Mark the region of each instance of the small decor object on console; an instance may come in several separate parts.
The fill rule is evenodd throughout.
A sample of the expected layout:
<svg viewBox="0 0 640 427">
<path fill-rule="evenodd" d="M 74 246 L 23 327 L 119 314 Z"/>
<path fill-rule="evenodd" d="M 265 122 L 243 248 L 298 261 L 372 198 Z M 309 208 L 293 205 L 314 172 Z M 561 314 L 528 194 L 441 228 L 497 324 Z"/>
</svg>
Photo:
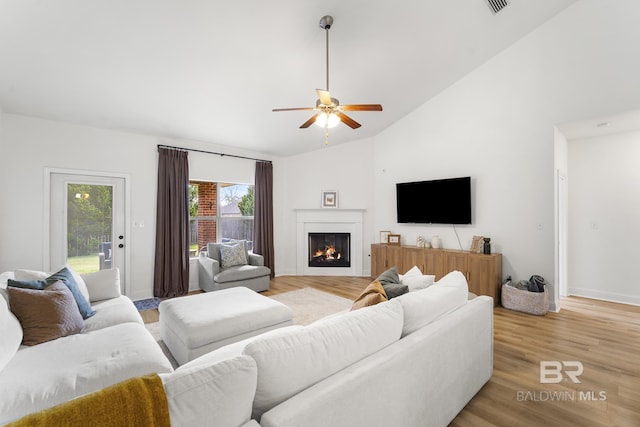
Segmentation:
<svg viewBox="0 0 640 427">
<path fill-rule="evenodd" d="M 400 237 L 402 237 L 398 234 L 389 234 L 388 239 L 388 244 L 393 245 L 400 245 Z"/>
<path fill-rule="evenodd" d="M 432 248 L 437 249 L 439 249 L 441 246 L 441 241 L 438 235 L 434 235 L 431 240 L 431 244 Z"/>
<path fill-rule="evenodd" d="M 338 206 L 338 200 L 337 191 L 323 191 L 322 194 L 322 207 L 325 208 L 337 208 Z"/>
<path fill-rule="evenodd" d="M 484 242 L 483 249 L 484 254 L 491 254 L 491 249 L 490 238 L 486 237 L 483 238 Z"/>
<path fill-rule="evenodd" d="M 419 248 L 424 248 L 426 245 L 426 240 L 424 236 L 417 236 L 416 241 L 416 246 Z"/>
<path fill-rule="evenodd" d="M 473 236 L 471 245 L 470 252 L 477 253 L 481 253 L 483 249 L 483 236 Z"/>
<path fill-rule="evenodd" d="M 389 231 L 380 231 L 380 243 L 385 244 L 387 244 L 389 236 L 392 233 Z"/>
</svg>

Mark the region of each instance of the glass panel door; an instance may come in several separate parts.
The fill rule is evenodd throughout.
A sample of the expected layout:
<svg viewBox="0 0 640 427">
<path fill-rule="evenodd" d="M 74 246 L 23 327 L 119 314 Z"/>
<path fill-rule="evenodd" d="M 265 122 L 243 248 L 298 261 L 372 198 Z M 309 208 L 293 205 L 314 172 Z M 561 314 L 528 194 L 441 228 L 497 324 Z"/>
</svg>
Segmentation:
<svg viewBox="0 0 640 427">
<path fill-rule="evenodd" d="M 116 268 L 120 269 L 120 278 L 124 294 L 125 286 L 125 187 L 124 178 L 114 177 L 51 173 L 50 180 L 50 249 L 49 258 L 51 271 L 67 264 L 81 274 L 90 273 L 105 269 Z"/>
<path fill-rule="evenodd" d="M 66 262 L 75 270 L 80 273 L 90 273 L 111 268 L 113 259 L 113 216 L 112 212 L 113 204 L 113 186 L 69 183 L 67 187 L 67 257 Z"/>
</svg>

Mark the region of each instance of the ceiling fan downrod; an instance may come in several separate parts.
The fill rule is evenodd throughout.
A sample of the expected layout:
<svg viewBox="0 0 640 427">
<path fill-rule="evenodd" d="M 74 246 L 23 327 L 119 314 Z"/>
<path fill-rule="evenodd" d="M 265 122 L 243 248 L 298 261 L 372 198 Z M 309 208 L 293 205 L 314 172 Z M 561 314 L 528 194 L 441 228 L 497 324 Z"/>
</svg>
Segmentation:
<svg viewBox="0 0 640 427">
<path fill-rule="evenodd" d="M 333 18 L 329 15 L 325 15 L 320 19 L 319 26 L 325 30 L 326 38 L 326 86 L 325 90 L 329 93 L 329 30 L 333 24 Z"/>
</svg>

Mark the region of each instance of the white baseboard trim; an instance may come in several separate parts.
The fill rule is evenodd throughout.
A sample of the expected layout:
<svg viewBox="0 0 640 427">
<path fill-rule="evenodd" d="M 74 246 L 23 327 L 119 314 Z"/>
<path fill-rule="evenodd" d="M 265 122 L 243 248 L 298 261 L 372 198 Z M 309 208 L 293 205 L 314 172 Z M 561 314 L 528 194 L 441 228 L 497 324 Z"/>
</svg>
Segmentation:
<svg viewBox="0 0 640 427">
<path fill-rule="evenodd" d="M 598 290 L 579 288 L 570 288 L 568 290 L 569 295 L 572 296 L 584 297 L 594 299 L 618 303 L 640 306 L 640 296 L 629 295 Z"/>
</svg>

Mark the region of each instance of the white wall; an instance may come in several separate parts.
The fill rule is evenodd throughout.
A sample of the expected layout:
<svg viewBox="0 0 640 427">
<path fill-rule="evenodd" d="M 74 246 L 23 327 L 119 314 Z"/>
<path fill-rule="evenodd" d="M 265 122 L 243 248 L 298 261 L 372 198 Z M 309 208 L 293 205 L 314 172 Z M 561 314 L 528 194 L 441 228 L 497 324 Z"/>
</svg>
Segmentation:
<svg viewBox="0 0 640 427">
<path fill-rule="evenodd" d="M 0 225 L 0 272 L 17 268 L 43 269 L 47 262 L 44 258 L 45 201 L 44 192 L 44 168 L 56 168 L 90 170 L 128 175 L 130 179 L 130 224 L 144 222 L 144 228 L 132 226 L 127 241 L 130 252 L 128 295 L 136 300 L 152 296 L 154 259 L 157 174 L 157 144 L 163 144 L 256 157 L 251 153 L 190 141 L 183 142 L 162 140 L 149 136 L 80 126 L 28 117 L 4 114 L 0 134 L 4 147 L 2 152 L 3 202 Z M 201 153 L 190 152 L 190 176 L 194 179 L 212 180 L 223 179 L 234 182 L 253 183 L 254 162 Z"/>
<path fill-rule="evenodd" d="M 640 294 L 635 276 L 637 263 L 640 258 L 640 221 L 640 192 L 640 169 L 637 164 L 640 157 L 640 131 L 569 141 L 569 214 L 571 219 L 569 223 L 569 267 L 568 272 L 569 294 L 640 305 Z"/>
<path fill-rule="evenodd" d="M 315 151 L 279 160 L 274 166 L 274 186 L 278 194 L 274 195 L 275 241 L 276 275 L 296 275 L 296 220 L 295 209 L 321 209 L 321 195 L 323 190 L 338 190 L 338 207 L 342 209 L 365 209 L 363 224 L 364 230 L 371 230 L 373 226 L 373 213 L 376 208 L 373 204 L 373 176 L 372 172 L 373 154 L 373 142 L 369 140 L 361 140 L 345 144 L 332 145 L 329 139 L 329 145 Z M 372 235 L 364 231 L 363 275 L 370 275 L 370 261 L 369 254 Z M 318 145 L 323 144 L 324 134 L 318 131 Z M 346 128 L 339 131 L 352 131 Z"/>
<path fill-rule="evenodd" d="M 380 134 L 375 140 L 375 198 L 376 214 L 375 229 L 389 229 L 403 235 L 403 242 L 412 243 L 418 234 L 441 236 L 445 247 L 457 248 L 457 241 L 451 227 L 398 225 L 395 221 L 394 201 L 394 183 L 402 181 L 471 175 L 473 180 L 473 226 L 458 228 L 463 247 L 468 248 L 474 234 L 490 236 L 494 250 L 503 253 L 503 274 L 520 281 L 538 273 L 552 283 L 555 277 L 554 212 L 554 125 L 575 118 L 595 117 L 607 113 L 631 110 L 640 105 L 637 76 L 640 71 L 640 57 L 632 54 L 640 37 L 640 3 L 632 0 L 609 2 L 602 0 L 584 0 L 575 4 Z M 441 203 L 446 201 L 424 201 L 428 203 Z"/>
<path fill-rule="evenodd" d="M 440 234 L 445 248 L 460 248 L 452 226 L 396 224 L 395 187 L 396 182 L 463 176 L 472 176 L 473 225 L 456 227 L 462 247 L 468 250 L 473 234 L 492 237 L 492 250 L 503 253 L 503 275 L 519 280 L 539 273 L 552 284 L 556 279 L 555 226 L 556 124 L 579 119 L 635 109 L 640 103 L 637 78 L 640 72 L 640 56 L 632 54 L 640 37 L 640 3 L 633 0 L 581 0 L 378 135 L 374 140 L 337 146 L 284 160 L 278 188 L 282 188 L 282 221 L 279 225 L 277 252 L 278 272 L 285 275 L 293 271 L 295 238 L 293 208 L 319 207 L 318 195 L 321 189 L 336 188 L 341 191 L 341 199 L 354 207 L 366 207 L 368 222 L 365 232 L 371 242 L 378 241 L 378 230 L 389 230 L 402 235 L 402 243 L 414 245 L 416 236 Z M 327 162 L 337 160 L 347 167 L 325 174 Z M 426 208 L 432 203 L 445 203 L 439 200 L 425 200 Z M 344 193 L 351 194 L 358 199 L 345 198 Z M 554 298 L 552 308 L 557 309 Z"/>
<path fill-rule="evenodd" d="M 0 107 L 0 200 L 4 201 L 8 200 L 5 196 L 6 192 L 5 188 L 10 184 L 8 178 L 5 174 L 5 168 L 1 166 L 6 162 L 7 156 L 5 152 L 5 147 L 3 133 L 3 125 L 4 115 L 1 104 Z M 0 259 L 2 259 L 3 253 L 2 249 L 6 244 L 6 236 L 1 232 L 3 223 L 5 225 L 5 208 L 0 208 Z"/>
</svg>

